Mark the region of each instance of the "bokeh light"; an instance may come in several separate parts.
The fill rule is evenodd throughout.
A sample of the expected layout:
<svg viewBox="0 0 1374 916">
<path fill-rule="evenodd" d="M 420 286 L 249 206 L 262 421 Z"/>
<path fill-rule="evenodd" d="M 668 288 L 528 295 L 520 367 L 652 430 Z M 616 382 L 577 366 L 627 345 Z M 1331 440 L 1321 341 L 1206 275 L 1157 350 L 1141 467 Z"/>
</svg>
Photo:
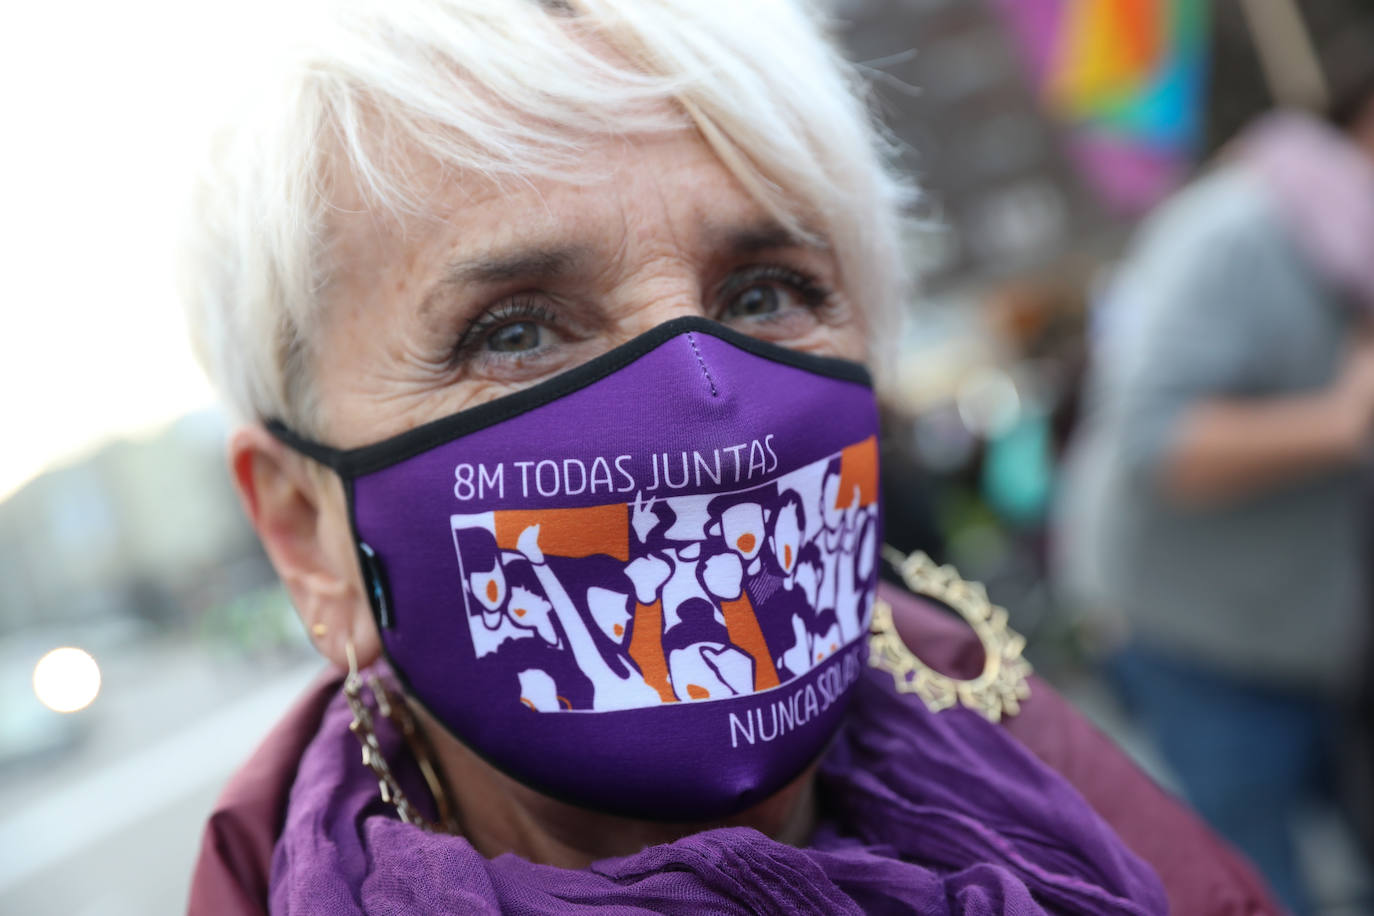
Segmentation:
<svg viewBox="0 0 1374 916">
<path fill-rule="evenodd" d="M 101 682 L 100 669 L 94 658 L 87 651 L 74 647 L 62 647 L 49 651 L 36 664 L 33 675 L 33 688 L 38 699 L 47 707 L 61 713 L 76 712 L 89 706 L 99 693 Z"/>
</svg>

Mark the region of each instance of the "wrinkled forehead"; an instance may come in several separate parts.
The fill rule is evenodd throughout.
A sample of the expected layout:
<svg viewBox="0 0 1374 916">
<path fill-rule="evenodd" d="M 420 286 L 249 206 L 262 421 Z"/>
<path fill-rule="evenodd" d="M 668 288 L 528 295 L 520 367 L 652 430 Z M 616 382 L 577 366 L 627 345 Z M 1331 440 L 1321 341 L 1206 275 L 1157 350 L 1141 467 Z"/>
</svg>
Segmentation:
<svg viewBox="0 0 1374 916">
<path fill-rule="evenodd" d="M 393 292 L 434 277 L 441 261 L 460 279 L 491 282 L 502 274 L 555 272 L 555 259 L 589 269 L 642 256 L 651 247 L 657 256 L 690 259 L 712 250 L 760 250 L 796 245 L 828 249 L 817 218 L 804 201 L 796 200 L 785 214 L 758 199 L 685 119 L 676 129 L 633 135 L 570 135 L 566 141 L 580 147 L 582 164 L 558 176 L 485 174 L 438 161 L 428 154 L 411 151 L 392 159 L 418 193 L 418 206 L 402 210 L 377 199 L 355 176 L 337 178 L 326 224 L 327 256 L 321 298 L 328 303 L 370 295 L 386 284 Z M 545 258 L 544 270 L 531 270 L 530 258 Z"/>
</svg>

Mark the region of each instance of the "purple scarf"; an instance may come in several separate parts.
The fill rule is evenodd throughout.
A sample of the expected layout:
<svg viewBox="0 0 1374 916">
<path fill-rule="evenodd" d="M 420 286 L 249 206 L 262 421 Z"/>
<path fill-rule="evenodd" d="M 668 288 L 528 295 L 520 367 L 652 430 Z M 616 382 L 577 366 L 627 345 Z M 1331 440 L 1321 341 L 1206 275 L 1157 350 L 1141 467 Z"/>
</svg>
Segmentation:
<svg viewBox="0 0 1374 916">
<path fill-rule="evenodd" d="M 789 847 L 748 828 L 715 829 L 576 871 L 534 864 L 509 853 L 488 861 L 460 836 L 432 836 L 402 823 L 379 798 L 376 783 L 361 765 L 346 703 L 336 697 L 301 761 L 272 868 L 270 903 L 274 914 L 559 913 L 907 913 L 1030 914 L 1035 913 L 1166 914 L 1166 895 L 1152 869 L 1132 854 L 1071 786 L 998 727 L 961 708 L 931 715 L 916 697 L 895 693 L 890 675 L 866 668 L 843 732 L 822 763 L 819 778 L 821 822 L 808 849 Z M 422 806 L 429 800 L 417 772 L 392 732 L 379 731 L 382 746 L 408 793 Z"/>
</svg>

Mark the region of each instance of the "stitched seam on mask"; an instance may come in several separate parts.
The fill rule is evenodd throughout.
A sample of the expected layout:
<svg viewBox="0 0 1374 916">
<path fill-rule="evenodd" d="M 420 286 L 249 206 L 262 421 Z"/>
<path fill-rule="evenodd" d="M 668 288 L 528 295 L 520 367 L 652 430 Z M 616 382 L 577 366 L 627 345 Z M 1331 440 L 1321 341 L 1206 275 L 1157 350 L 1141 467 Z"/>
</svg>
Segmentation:
<svg viewBox="0 0 1374 916">
<path fill-rule="evenodd" d="M 713 397 L 717 397 L 718 393 L 712 377 L 705 363 L 692 333 L 688 333 L 686 336 L 695 354 L 699 364 L 710 386 L 711 393 Z"/>
</svg>

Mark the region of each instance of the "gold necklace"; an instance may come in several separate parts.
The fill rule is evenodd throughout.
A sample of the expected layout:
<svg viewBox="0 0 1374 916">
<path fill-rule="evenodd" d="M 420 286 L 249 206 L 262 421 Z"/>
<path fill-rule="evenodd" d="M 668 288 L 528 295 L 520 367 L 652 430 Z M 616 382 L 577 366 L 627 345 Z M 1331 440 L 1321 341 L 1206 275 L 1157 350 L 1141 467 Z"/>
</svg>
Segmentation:
<svg viewBox="0 0 1374 916">
<path fill-rule="evenodd" d="M 985 660 L 981 673 L 972 679 L 958 679 L 935 670 L 915 655 L 897 632 L 890 604 L 880 599 L 875 602 L 870 640 L 870 665 L 892 674 L 898 692 L 917 694 L 934 713 L 962 704 L 993 722 L 1018 714 L 1021 701 L 1029 697 L 1031 666 L 1022 656 L 1026 640 L 1009 627 L 1007 611 L 991 603 L 982 584 L 963 580 L 952 566 L 937 566 L 923 551 L 905 555 L 885 544 L 882 556 L 898 570 L 910 592 L 936 600 L 957 612 L 971 625 L 982 646 Z"/>
</svg>

